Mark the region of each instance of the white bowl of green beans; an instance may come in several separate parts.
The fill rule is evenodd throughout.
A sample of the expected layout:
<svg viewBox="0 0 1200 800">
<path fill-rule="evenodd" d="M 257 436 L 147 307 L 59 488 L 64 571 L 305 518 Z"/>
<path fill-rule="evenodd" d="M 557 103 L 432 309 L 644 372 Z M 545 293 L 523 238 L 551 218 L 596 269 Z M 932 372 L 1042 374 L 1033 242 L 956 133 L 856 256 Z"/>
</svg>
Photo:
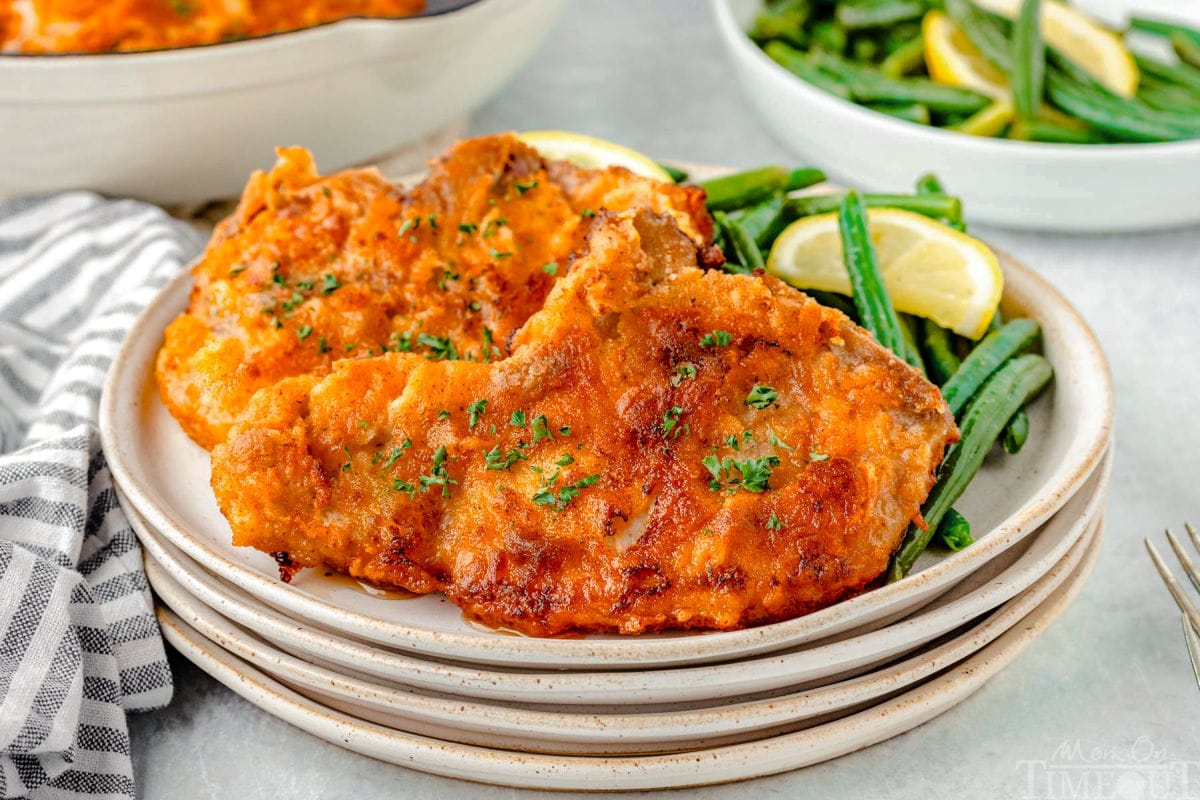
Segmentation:
<svg viewBox="0 0 1200 800">
<path fill-rule="evenodd" d="M 1133 119 L 1133 111 L 1142 107 L 1104 103 L 1074 83 L 1065 88 L 1100 106 L 1080 109 L 1113 129 L 1090 128 L 1094 135 L 1085 143 L 1029 141 L 976 136 L 895 116 L 867 106 L 857 92 L 845 97 L 811 82 L 810 67 L 820 68 L 817 84 L 848 62 L 855 75 L 862 97 L 901 100 L 910 88 L 928 109 L 932 103 L 939 119 L 953 119 L 972 112 L 970 93 L 920 80 L 872 84 L 869 60 L 887 57 L 881 53 L 855 53 L 852 45 L 816 45 L 803 52 L 804 63 L 788 62 L 789 51 L 776 46 L 770 55 L 748 34 L 766 7 L 763 0 L 710 0 L 720 35 L 743 91 L 770 131 L 779 139 L 844 182 L 882 191 L 911 185 L 923 174 L 935 170 L 949 191 L 960 196 L 974 221 L 1018 228 L 1078 232 L 1105 232 L 1156 229 L 1200 223 L 1200 110 L 1196 110 L 1193 132 L 1189 108 L 1182 107 Z M 1046 58 L 1047 82 L 1061 90 L 1065 65 L 1051 52 Z M 944 7 L 942 0 L 898 0 L 910 4 Z M 889 0 L 842 0 L 857 5 L 878 5 Z M 837 0 L 806 0 L 817 5 L 832 6 Z M 881 42 L 880 47 L 902 46 L 905 42 Z M 1172 141 L 1127 141 L 1176 138 Z"/>
</svg>

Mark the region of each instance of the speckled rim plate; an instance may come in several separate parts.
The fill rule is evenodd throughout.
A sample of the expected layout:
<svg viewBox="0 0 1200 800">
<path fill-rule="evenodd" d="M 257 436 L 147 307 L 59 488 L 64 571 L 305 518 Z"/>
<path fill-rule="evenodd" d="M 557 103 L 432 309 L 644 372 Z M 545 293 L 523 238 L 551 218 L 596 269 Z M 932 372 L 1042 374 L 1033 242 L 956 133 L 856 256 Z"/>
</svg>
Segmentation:
<svg viewBox="0 0 1200 800">
<path fill-rule="evenodd" d="M 1030 587 L 1062 559 L 1103 511 L 1112 456 L 1089 481 L 1044 527 L 971 575 L 916 614 L 885 627 L 847 633 L 835 641 L 811 644 L 795 651 L 722 664 L 665 670 L 609 672 L 505 671 L 439 662 L 381 649 L 279 614 L 190 560 L 151 529 L 132 509 L 127 512 L 149 555 L 192 597 L 288 653 L 344 675 L 358 675 L 399 688 L 527 705 L 638 706 L 644 711 L 652 707 L 707 706 L 718 700 L 830 682 L 865 671 L 910 652 L 992 610 Z"/>
<path fill-rule="evenodd" d="M 234 655 L 309 698 L 346 713 L 402 731 L 472 745 L 539 753 L 602 755 L 676 752 L 738 743 L 807 726 L 863 706 L 927 678 L 983 648 L 1030 613 L 1069 577 L 1081 560 L 1102 520 L 1097 516 L 1061 560 L 1031 586 L 1004 605 L 946 641 L 878 671 L 827 686 L 765 699 L 666 712 L 645 713 L 638 707 L 610 706 L 587 712 L 482 703 L 453 696 L 427 694 L 380 685 L 317 666 L 280 651 L 215 612 L 187 592 L 155 560 L 147 558 L 147 575 L 160 601 L 190 627 Z"/>
<path fill-rule="evenodd" d="M 580 669 L 649 667 L 730 660 L 795 646 L 919 608 L 1041 525 L 1081 486 L 1096 467 L 1110 438 L 1113 402 L 1107 365 L 1099 345 L 1079 315 L 1051 285 L 1009 257 L 1001 255 L 1006 276 L 1005 307 L 1010 316 L 1025 314 L 1042 323 L 1045 353 L 1057 371 L 1054 385 L 1030 407 L 1033 435 L 1018 457 L 992 457 L 957 505 L 975 525 L 977 544 L 941 560 L 926 556 L 909 577 L 798 619 L 732 632 L 542 639 L 504 635 L 469 624 L 455 607 L 438 594 L 398 603 L 322 579 L 308 569 L 289 586 L 278 581 L 276 565 L 268 555 L 231 545 L 231 535 L 209 489 L 208 454 L 188 440 L 157 397 L 152 366 L 165 326 L 186 306 L 191 280 L 186 273 L 173 280 L 143 313 L 121 347 L 109 373 L 101 403 L 100 428 L 106 455 L 120 488 L 151 525 L 192 558 L 274 607 L 355 637 L 411 652 L 480 663 Z"/>
<path fill-rule="evenodd" d="M 160 616 L 165 637 L 188 659 L 243 698 L 275 716 L 330 743 L 388 762 L 443 776 L 489 784 L 546 790 L 623 791 L 689 787 L 761 777 L 819 763 L 867 747 L 919 726 L 963 701 L 1013 660 L 1055 620 L 1080 591 L 1096 560 L 1101 538 L 1098 533 L 1073 575 L 1036 609 L 992 643 L 939 676 L 882 703 L 840 719 L 803 730 L 749 742 L 676 754 L 611 757 L 528 754 L 459 744 L 402 732 L 358 719 L 305 698 L 213 644 L 164 609 Z"/>
</svg>

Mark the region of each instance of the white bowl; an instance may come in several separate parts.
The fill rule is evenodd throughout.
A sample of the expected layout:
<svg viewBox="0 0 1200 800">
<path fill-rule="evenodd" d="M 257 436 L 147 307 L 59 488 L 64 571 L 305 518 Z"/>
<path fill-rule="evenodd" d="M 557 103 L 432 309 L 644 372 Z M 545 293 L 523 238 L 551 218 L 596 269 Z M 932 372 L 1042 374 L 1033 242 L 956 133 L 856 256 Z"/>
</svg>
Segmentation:
<svg viewBox="0 0 1200 800">
<path fill-rule="evenodd" d="M 313 28 L 244 41 L 153 52 L 80 55 L 0 55 L 0 196 L 39 191 L 85 188 L 162 203 L 194 202 L 238 193 L 250 171 L 271 165 L 277 145 L 301 144 L 313 150 L 324 172 L 358 163 L 417 140 L 482 105 L 531 56 L 566 5 L 566 0 L 482 0 L 459 10 L 429 16 L 392 19 L 349 19 Z"/>
<path fill-rule="evenodd" d="M 972 220 L 1020 228 L 1082 232 L 1145 230 L 1200 222 L 1200 140 L 1155 144 L 1072 145 L 1033 143 L 975 137 L 906 122 L 861 107 L 809 85 L 772 61 L 745 33 L 762 6 L 761 0 L 710 0 L 719 32 L 740 86 L 769 129 L 784 143 L 847 183 L 873 189 L 906 190 L 923 173 L 935 170 L 949 191 L 963 198 L 966 212 Z"/>
</svg>

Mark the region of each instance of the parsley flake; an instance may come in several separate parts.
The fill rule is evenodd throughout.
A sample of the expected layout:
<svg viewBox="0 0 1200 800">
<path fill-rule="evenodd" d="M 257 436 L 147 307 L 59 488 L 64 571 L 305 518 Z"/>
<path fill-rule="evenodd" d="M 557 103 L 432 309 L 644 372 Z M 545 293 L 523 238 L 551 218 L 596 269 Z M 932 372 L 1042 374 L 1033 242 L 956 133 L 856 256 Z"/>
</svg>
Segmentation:
<svg viewBox="0 0 1200 800">
<path fill-rule="evenodd" d="M 811 462 L 818 462 L 827 460 L 829 457 L 829 455 L 816 452 L 812 452 L 808 455 Z"/>
<path fill-rule="evenodd" d="M 710 333 L 703 335 L 700 340 L 701 347 L 712 347 L 716 346 L 723 347 L 728 346 L 732 341 L 732 335 L 725 331 L 719 330 L 715 330 Z"/>
<path fill-rule="evenodd" d="M 671 439 L 677 439 L 683 430 L 679 425 L 679 421 L 683 413 L 682 407 L 678 406 L 674 406 L 665 412 L 659 427 L 661 428 L 664 438 Z"/>
<path fill-rule="evenodd" d="M 532 190 L 538 186 L 538 180 L 533 180 L 526 183 L 518 182 L 514 183 L 519 195 L 523 195 L 528 191 Z"/>
<path fill-rule="evenodd" d="M 545 265 L 541 268 L 543 272 L 549 275 L 555 275 L 558 269 L 558 265 L 556 261 L 551 261 Z"/>
<path fill-rule="evenodd" d="M 298 338 L 302 341 L 311 335 L 313 331 L 312 325 L 304 325 L 297 329 L 296 333 Z"/>
<path fill-rule="evenodd" d="M 531 427 L 533 434 L 533 443 L 535 444 L 544 439 L 549 440 L 553 440 L 555 436 L 549 431 L 548 421 L 545 415 L 539 415 L 532 420 Z"/>
<path fill-rule="evenodd" d="M 472 402 L 467 406 L 468 418 L 468 428 L 471 429 L 476 425 L 479 419 L 486 411 L 488 403 L 488 399 L 483 399 Z"/>
<path fill-rule="evenodd" d="M 773 455 L 760 458 L 748 458 L 740 461 L 729 457 L 721 459 L 714 455 L 710 455 L 702 459 L 702 463 L 708 471 L 712 478 L 709 483 L 709 490 L 718 491 L 724 486 L 735 492 L 738 487 L 754 493 L 760 493 L 769 489 L 769 480 L 773 469 L 781 463 L 780 459 Z"/>
<path fill-rule="evenodd" d="M 768 439 L 769 443 L 774 447 L 789 451 L 793 451 L 795 448 L 789 445 L 779 437 L 773 429 L 769 430 Z"/>
<path fill-rule="evenodd" d="M 784 526 L 783 523 L 773 511 L 767 523 L 767 528 L 776 531 L 782 530 Z"/>
<path fill-rule="evenodd" d="M 326 296 L 341 287 L 342 284 L 339 282 L 335 275 L 331 273 L 328 273 L 324 276 L 321 288 L 321 295 Z"/>
<path fill-rule="evenodd" d="M 410 500 L 415 499 L 416 487 L 405 481 L 398 479 L 393 479 L 392 484 L 393 491 L 401 491 L 407 494 Z"/>
<path fill-rule="evenodd" d="M 516 427 L 524 427 L 526 424 L 526 413 L 522 410 L 518 409 L 513 411 L 510 417 L 510 425 Z"/>
<path fill-rule="evenodd" d="M 447 459 L 447 449 L 445 445 L 440 445 L 434 453 L 432 459 L 432 468 L 429 475 L 422 475 L 417 478 L 423 490 L 435 486 L 440 486 L 442 498 L 450 497 L 450 485 L 457 485 L 457 481 L 449 477 L 447 473 L 445 463 Z"/>
<path fill-rule="evenodd" d="M 526 460 L 527 456 L 521 452 L 519 448 L 514 448 L 507 453 L 504 453 L 499 445 L 497 445 L 485 453 L 485 463 L 486 469 L 499 471 L 508 469 L 520 460 Z"/>
<path fill-rule="evenodd" d="M 755 385 L 744 400 L 745 404 L 760 410 L 765 409 L 777 402 L 778 394 L 776 390 L 771 387 L 762 385 Z"/>
<path fill-rule="evenodd" d="M 428 359 L 433 360 L 459 360 L 460 356 L 449 337 L 439 337 L 426 333 L 420 333 L 417 338 L 418 344 L 429 348 L 430 352 Z"/>
</svg>

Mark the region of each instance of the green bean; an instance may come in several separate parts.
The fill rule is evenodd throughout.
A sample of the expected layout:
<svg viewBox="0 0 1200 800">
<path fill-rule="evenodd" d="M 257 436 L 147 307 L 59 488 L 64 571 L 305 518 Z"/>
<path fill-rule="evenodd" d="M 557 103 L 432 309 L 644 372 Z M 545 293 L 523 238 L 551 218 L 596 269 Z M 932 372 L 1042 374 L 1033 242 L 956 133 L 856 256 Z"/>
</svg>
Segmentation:
<svg viewBox="0 0 1200 800">
<path fill-rule="evenodd" d="M 878 43 L 872 38 L 865 36 L 858 36 L 854 38 L 850 49 L 852 57 L 857 61 L 867 62 L 874 61 L 879 53 L 880 47 Z"/>
<path fill-rule="evenodd" d="M 835 55 L 814 51 L 808 55 L 812 63 L 837 77 L 849 86 L 851 95 L 855 101 L 867 103 L 891 103 L 898 104 L 919 103 L 925 105 L 932 111 L 973 113 L 991 102 L 989 97 L 969 89 L 944 85 L 924 78 L 890 78 L 875 68 L 852 63 Z"/>
<path fill-rule="evenodd" d="M 871 2 L 860 2 L 838 2 L 835 11 L 835 19 L 845 30 L 858 30 L 870 28 L 882 28 L 901 22 L 919 19 L 926 13 L 925 3 L 920 0 L 875 0 Z"/>
<path fill-rule="evenodd" d="M 1177 23 L 1138 16 L 1133 16 L 1130 20 L 1131 29 L 1163 37 L 1169 37 L 1174 34 L 1179 34 L 1191 39 L 1200 45 L 1200 30 Z"/>
<path fill-rule="evenodd" d="M 924 64 L 924 40 L 922 36 L 918 35 L 887 55 L 880 65 L 879 69 L 884 75 L 894 78 L 901 78 L 919 70 Z"/>
<path fill-rule="evenodd" d="M 931 379 L 941 387 L 961 366 L 961 361 L 956 354 L 951 332 L 928 319 L 921 319 L 922 338 L 928 371 Z"/>
<path fill-rule="evenodd" d="M 814 167 L 802 167 L 793 169 L 789 176 L 785 187 L 785 191 L 796 191 L 827 181 L 827 176 L 821 169 Z"/>
<path fill-rule="evenodd" d="M 791 2 L 769 5 L 766 11 L 758 16 L 750 32 L 750 36 L 757 41 L 763 42 L 775 39 L 780 39 L 796 46 L 805 47 L 807 37 L 804 31 L 804 27 L 809 17 L 811 9 L 807 0 L 792 0 Z"/>
<path fill-rule="evenodd" d="M 696 184 L 705 190 L 707 197 L 707 204 L 710 209 L 725 211 L 750 206 L 786 188 L 792 172 L 784 167 L 771 165 L 722 176 Z"/>
<path fill-rule="evenodd" d="M 657 165 L 667 173 L 676 184 L 685 182 L 688 178 L 688 173 L 670 165 L 659 162 Z"/>
<path fill-rule="evenodd" d="M 862 199 L 868 208 L 895 208 L 921 214 L 936 219 L 948 219 L 961 220 L 962 206 L 959 198 L 946 195 L 920 195 L 876 194 L 868 193 L 862 195 Z M 838 210 L 845 195 L 839 194 L 824 194 L 790 198 L 784 203 L 784 217 L 790 221 L 800 217 L 833 212 Z"/>
<path fill-rule="evenodd" d="M 1053 73 L 1048 76 L 1047 90 L 1051 100 L 1056 106 L 1086 122 L 1096 129 L 1125 140 L 1145 142 L 1172 141 L 1187 137 L 1186 133 L 1175 127 L 1119 107 L 1107 105 L 1066 82 L 1062 82 Z"/>
<path fill-rule="evenodd" d="M 1013 38 L 1013 57 L 1014 67 L 1011 78 L 1014 105 L 1019 119 L 1027 121 L 1035 119 L 1040 112 L 1044 87 L 1045 65 L 1045 45 L 1040 32 L 1040 0 L 1022 0 Z"/>
<path fill-rule="evenodd" d="M 1180 32 L 1173 32 L 1170 37 L 1171 44 L 1181 61 L 1195 69 L 1200 69 L 1200 39 L 1185 36 Z"/>
<path fill-rule="evenodd" d="M 846 99 L 850 99 L 850 89 L 835 77 L 830 75 L 811 63 L 801 52 L 780 41 L 771 41 L 764 48 L 764 52 L 779 65 L 804 81 L 833 95 Z"/>
<path fill-rule="evenodd" d="M 1153 108 L 1164 111 L 1181 111 L 1200 114 L 1200 93 L 1193 92 L 1183 87 L 1154 79 L 1147 76 L 1141 81 L 1137 95 L 1138 99 Z"/>
<path fill-rule="evenodd" d="M 916 185 L 916 191 L 918 195 L 936 195 L 945 194 L 943 186 L 940 180 L 936 174 L 931 172 L 925 174 L 918 178 Z"/>
<path fill-rule="evenodd" d="M 959 368 L 942 387 L 943 395 L 951 412 L 958 416 L 990 377 L 1008 361 L 1028 348 L 1039 334 L 1039 326 L 1030 319 L 1015 319 L 985 337 L 963 361 Z M 1011 411 L 1000 424 L 1005 423 L 1011 415 Z"/>
<path fill-rule="evenodd" d="M 969 521 L 956 510 L 952 508 L 946 512 L 938 526 L 937 535 L 943 545 L 948 549 L 955 552 L 962 550 L 974 543 L 971 533 L 971 527 Z"/>
<path fill-rule="evenodd" d="M 924 375 L 926 371 L 926 366 L 922 358 L 920 349 L 917 342 L 913 328 L 915 321 L 910 315 L 898 313 L 897 317 L 899 324 L 899 328 L 905 348 L 904 360 L 914 367 Z"/>
<path fill-rule="evenodd" d="M 813 43 L 818 47 L 830 53 L 843 54 L 846 50 L 848 38 L 845 30 L 830 19 L 817 23 L 812 27 L 811 34 Z"/>
<path fill-rule="evenodd" d="M 738 221 L 729 218 L 725 212 L 714 210 L 713 215 L 725 232 L 728 240 L 739 263 L 749 271 L 766 267 L 765 262 L 761 252 L 754 239 Z"/>
<path fill-rule="evenodd" d="M 899 119 L 918 124 L 930 125 L 931 117 L 928 107 L 922 104 L 897 105 L 893 104 L 872 104 L 867 106 L 870 109 Z"/>
<path fill-rule="evenodd" d="M 884 34 L 884 51 L 889 55 L 916 39 L 921 38 L 921 23 L 918 19 L 889 27 Z"/>
<path fill-rule="evenodd" d="M 868 232 L 866 207 L 858 193 L 853 190 L 847 193 L 840 206 L 838 217 L 845 264 L 852 289 L 852 295 L 864 327 L 873 334 L 880 344 L 902 358 L 908 356 L 895 310 L 891 304 Z"/>
<path fill-rule="evenodd" d="M 1013 70 L 1012 53 L 1004 27 L 1005 21 L 983 11 L 968 0 L 946 0 L 945 4 L 947 13 L 959 26 L 985 57 L 997 67 L 1010 75 Z"/>
<path fill-rule="evenodd" d="M 1009 361 L 989 379 L 977 397 L 966 410 L 961 426 L 962 438 L 949 447 L 939 470 L 939 478 L 922 509 L 922 517 L 927 526 L 924 530 L 914 524 L 910 526 L 900 547 L 891 560 L 888 571 L 888 582 L 894 582 L 904 577 L 927 546 L 947 513 L 972 480 L 1009 419 L 1048 383 L 1053 373 L 1048 361 L 1039 355 L 1027 354 Z"/>
<path fill-rule="evenodd" d="M 1138 53 L 1134 53 L 1135 62 L 1142 73 L 1176 85 L 1186 87 L 1194 91 L 1200 91 L 1200 70 L 1188 64 L 1168 64 Z"/>
<path fill-rule="evenodd" d="M 1013 139 L 1047 143 L 1082 144 L 1101 143 L 1105 140 L 1089 130 L 1081 130 L 1061 125 L 1044 120 L 1017 120 L 1010 129 L 1009 137 Z"/>
<path fill-rule="evenodd" d="M 786 195 L 782 192 L 778 192 L 765 200 L 740 212 L 734 212 L 730 217 L 738 222 L 747 234 L 753 238 L 760 249 L 768 248 L 770 244 L 786 224 L 783 219 L 782 213 Z"/>
<path fill-rule="evenodd" d="M 1019 453 L 1028 439 L 1030 428 L 1030 423 L 1028 415 L 1025 409 L 1021 408 L 1013 416 L 1006 425 L 1001 437 L 1001 443 L 1004 450 L 1011 455 Z"/>
</svg>

